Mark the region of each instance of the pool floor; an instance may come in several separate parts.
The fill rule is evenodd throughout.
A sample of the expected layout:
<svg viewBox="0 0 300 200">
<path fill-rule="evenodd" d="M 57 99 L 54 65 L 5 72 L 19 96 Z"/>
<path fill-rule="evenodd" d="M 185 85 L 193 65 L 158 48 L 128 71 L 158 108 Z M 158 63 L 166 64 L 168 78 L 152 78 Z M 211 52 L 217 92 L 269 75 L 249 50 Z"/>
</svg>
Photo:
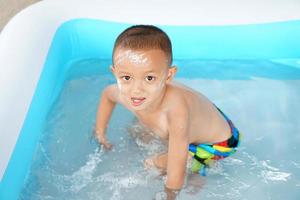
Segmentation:
<svg viewBox="0 0 300 200">
<path fill-rule="evenodd" d="M 205 178 L 188 174 L 186 184 L 177 198 L 182 200 L 211 199 L 263 199 L 300 199 L 300 157 L 298 153 L 300 141 L 300 126 L 298 114 L 300 113 L 300 67 L 290 66 L 266 60 L 174 60 L 179 69 L 175 80 L 184 84 L 204 94 L 227 114 L 241 131 L 243 136 L 239 150 L 231 157 L 219 162 L 210 170 Z M 163 189 L 165 177 L 159 175 L 157 171 L 144 169 L 143 160 L 150 155 L 161 151 L 165 148 L 164 144 L 155 138 L 149 143 L 144 143 L 137 137 L 133 137 L 129 132 L 130 128 L 138 134 L 143 133 L 143 129 L 135 122 L 132 114 L 121 106 L 117 106 L 112 116 L 108 130 L 108 137 L 114 146 L 112 151 L 105 151 L 97 144 L 92 135 L 98 103 L 102 89 L 115 81 L 109 70 L 110 60 L 87 59 L 73 63 L 61 93 L 49 113 L 35 153 L 30 172 L 19 198 L 24 200 L 47 199 L 104 199 L 141 199 L 164 199 Z"/>
</svg>

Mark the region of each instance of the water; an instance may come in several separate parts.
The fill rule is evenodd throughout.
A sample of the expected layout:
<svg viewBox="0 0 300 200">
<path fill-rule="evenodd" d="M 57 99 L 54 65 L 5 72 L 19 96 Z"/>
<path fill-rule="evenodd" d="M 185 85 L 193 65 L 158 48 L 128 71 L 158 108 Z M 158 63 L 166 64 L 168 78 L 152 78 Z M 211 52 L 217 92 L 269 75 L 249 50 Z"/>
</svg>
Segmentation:
<svg viewBox="0 0 300 200">
<path fill-rule="evenodd" d="M 206 178 L 188 175 L 188 180 L 177 199 L 187 200 L 206 199 L 275 199 L 300 199 L 300 158 L 298 154 L 300 141 L 300 121 L 298 115 L 300 111 L 300 68 L 269 61 L 210 60 L 198 61 L 186 61 L 174 60 L 179 69 L 176 80 L 185 84 L 203 93 L 224 111 L 233 121 L 243 134 L 241 146 L 237 153 L 231 157 L 219 162 L 216 166 L 209 170 Z M 143 166 L 143 160 L 152 154 L 163 150 L 165 145 L 156 139 L 147 144 L 129 134 L 131 128 L 135 134 L 143 134 L 143 129 L 135 122 L 132 114 L 121 106 L 117 106 L 112 116 L 108 132 L 108 138 L 114 145 L 113 151 L 106 152 L 95 141 L 92 136 L 96 113 L 101 90 L 107 85 L 115 82 L 108 68 L 110 62 L 105 60 L 84 60 L 75 63 L 69 73 L 68 78 L 60 95 L 49 114 L 37 147 L 29 176 L 22 190 L 20 199 L 32 200 L 41 199 L 94 199 L 127 199 L 164 199 L 163 189 L 165 177 L 160 175 L 154 170 L 145 170 Z"/>
</svg>

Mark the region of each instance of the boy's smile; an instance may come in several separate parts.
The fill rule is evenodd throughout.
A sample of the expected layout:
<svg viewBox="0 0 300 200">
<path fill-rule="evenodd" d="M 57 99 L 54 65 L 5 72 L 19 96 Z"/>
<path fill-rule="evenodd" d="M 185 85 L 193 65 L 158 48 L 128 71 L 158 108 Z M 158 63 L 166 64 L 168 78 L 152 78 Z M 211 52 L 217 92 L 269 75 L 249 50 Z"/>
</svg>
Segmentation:
<svg viewBox="0 0 300 200">
<path fill-rule="evenodd" d="M 146 98 L 143 97 L 139 98 L 132 97 L 131 99 L 132 101 L 133 106 L 138 106 L 142 104 L 145 100 Z"/>
<path fill-rule="evenodd" d="M 176 71 L 176 68 L 169 68 L 167 57 L 163 51 L 154 49 L 150 50 L 131 50 L 122 48 L 118 48 L 114 55 L 114 66 L 111 68 L 117 80 L 118 85 L 121 94 L 121 98 L 125 101 L 128 106 L 137 111 L 140 110 L 152 110 L 157 108 L 163 98 L 166 88 L 166 84 Z"/>
</svg>

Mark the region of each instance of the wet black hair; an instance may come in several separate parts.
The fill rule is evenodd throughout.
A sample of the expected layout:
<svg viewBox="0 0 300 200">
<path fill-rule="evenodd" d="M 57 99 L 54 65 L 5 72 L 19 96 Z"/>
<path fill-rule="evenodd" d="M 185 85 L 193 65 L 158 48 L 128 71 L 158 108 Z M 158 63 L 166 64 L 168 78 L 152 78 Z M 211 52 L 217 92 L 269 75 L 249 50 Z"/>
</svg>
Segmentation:
<svg viewBox="0 0 300 200">
<path fill-rule="evenodd" d="M 124 30 L 117 38 L 114 45 L 113 52 L 112 57 L 113 55 L 113 62 L 114 60 L 114 55 L 117 48 L 126 48 L 136 50 L 144 50 L 157 49 L 162 50 L 165 54 L 168 61 L 168 65 L 171 66 L 173 61 L 172 54 L 172 46 L 171 41 L 167 34 L 164 31 L 157 27 L 152 25 L 134 25 Z"/>
</svg>

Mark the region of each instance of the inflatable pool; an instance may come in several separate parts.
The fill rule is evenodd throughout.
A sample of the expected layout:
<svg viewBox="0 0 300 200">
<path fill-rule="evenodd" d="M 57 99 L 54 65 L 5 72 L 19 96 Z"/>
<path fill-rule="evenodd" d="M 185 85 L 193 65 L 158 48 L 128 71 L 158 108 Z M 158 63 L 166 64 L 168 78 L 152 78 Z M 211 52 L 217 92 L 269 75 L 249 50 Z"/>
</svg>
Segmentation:
<svg viewBox="0 0 300 200">
<path fill-rule="evenodd" d="M 260 3 L 251 1 L 240 3 L 233 0 L 224 2 L 208 1 L 172 2 L 172 6 L 165 2 L 115 1 L 65 1 L 45 0 L 27 8 L 14 17 L 1 32 L 0 39 L 0 64 L 1 68 L 0 83 L 0 128 L 1 132 L 0 171 L 0 199 L 18 199 L 21 191 L 29 175 L 35 150 L 49 112 L 61 92 L 69 71 L 75 62 L 87 59 L 110 60 L 114 40 L 121 31 L 132 24 L 154 24 L 160 27 L 168 33 L 173 43 L 174 59 L 179 60 L 270 60 L 274 63 L 291 66 L 296 70 L 300 67 L 299 61 L 300 57 L 300 3 L 292 0 L 279 3 Z M 256 68 L 247 78 L 257 75 L 260 69 Z M 300 80 L 296 71 L 292 79 Z M 194 75 L 186 74 L 187 78 Z"/>
</svg>

